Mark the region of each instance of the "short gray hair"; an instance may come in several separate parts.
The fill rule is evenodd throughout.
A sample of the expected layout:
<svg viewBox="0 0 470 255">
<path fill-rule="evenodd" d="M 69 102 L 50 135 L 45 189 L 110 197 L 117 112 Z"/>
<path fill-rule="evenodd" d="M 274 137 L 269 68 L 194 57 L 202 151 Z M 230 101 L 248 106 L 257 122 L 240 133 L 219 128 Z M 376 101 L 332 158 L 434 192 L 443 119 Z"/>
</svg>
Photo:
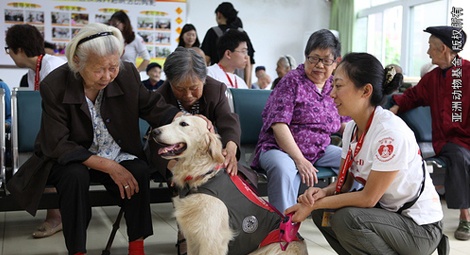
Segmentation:
<svg viewBox="0 0 470 255">
<path fill-rule="evenodd" d="M 338 38 L 328 29 L 320 29 L 312 34 L 308 39 L 304 53 L 306 57 L 313 51 L 317 49 L 330 49 L 335 59 L 341 56 L 341 45 Z"/>
<path fill-rule="evenodd" d="M 207 75 L 207 69 L 204 58 L 194 50 L 190 48 L 179 47 L 166 58 L 164 65 L 164 72 L 168 80 L 172 85 L 177 84 L 186 79 L 191 77 L 195 77 L 199 78 L 203 82 L 205 82 Z"/>
<path fill-rule="evenodd" d="M 99 56 L 104 56 L 117 54 L 122 55 L 124 48 L 124 41 L 120 30 L 112 26 L 105 25 L 100 23 L 91 23 L 80 29 L 80 30 L 67 45 L 65 54 L 67 58 L 70 69 L 76 74 L 83 70 L 90 54 L 96 54 Z M 73 60 L 76 56 L 79 61 Z"/>
</svg>

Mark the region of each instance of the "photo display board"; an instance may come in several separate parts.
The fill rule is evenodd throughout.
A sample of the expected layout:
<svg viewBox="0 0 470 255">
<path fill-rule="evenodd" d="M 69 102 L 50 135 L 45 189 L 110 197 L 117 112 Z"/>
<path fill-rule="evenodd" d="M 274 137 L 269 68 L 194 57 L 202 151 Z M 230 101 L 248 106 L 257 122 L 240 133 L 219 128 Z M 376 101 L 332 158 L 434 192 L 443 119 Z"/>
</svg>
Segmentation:
<svg viewBox="0 0 470 255">
<path fill-rule="evenodd" d="M 129 17 L 135 33 L 139 34 L 143 38 L 151 57 L 151 62 L 158 62 L 162 64 L 167 56 L 177 47 L 179 34 L 187 19 L 186 0 L 39 0 L 19 1 L 1 0 L 0 5 L 0 12 L 3 16 L 0 28 L 5 34 L 10 26 L 17 24 L 28 24 L 36 26 L 43 35 L 46 41 L 56 45 L 56 54 L 63 55 L 67 44 L 76 33 L 86 24 L 95 22 L 106 23 L 114 12 L 121 10 L 125 11 Z M 14 62 L 7 54 L 0 58 L 0 65 L 9 66 L 15 66 Z M 2 49 L 6 46 L 4 38 L 0 42 Z M 138 58 L 136 62 L 140 63 L 143 59 Z"/>
</svg>

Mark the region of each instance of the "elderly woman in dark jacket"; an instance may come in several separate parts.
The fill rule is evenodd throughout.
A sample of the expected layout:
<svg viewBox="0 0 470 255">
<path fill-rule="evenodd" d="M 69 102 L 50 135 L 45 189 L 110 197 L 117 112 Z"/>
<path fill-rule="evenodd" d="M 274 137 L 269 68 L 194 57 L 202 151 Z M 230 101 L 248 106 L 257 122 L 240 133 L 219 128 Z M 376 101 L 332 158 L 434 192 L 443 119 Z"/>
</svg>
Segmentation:
<svg viewBox="0 0 470 255">
<path fill-rule="evenodd" d="M 129 254 L 143 254 L 143 239 L 152 234 L 152 224 L 149 200 L 149 186 L 148 169 L 139 134 L 139 117 L 145 119 L 152 125 L 157 126 L 168 123 L 177 115 L 182 114 L 176 107 L 166 104 L 160 94 L 150 92 L 141 84 L 139 73 L 133 65 L 119 61 L 124 47 L 122 35 L 116 28 L 100 24 L 89 24 L 81 29 L 66 47 L 68 63 L 55 70 L 41 82 L 40 90 L 43 105 L 42 124 L 36 143 L 35 155 L 20 168 L 19 172 L 25 173 L 38 170 L 44 178 L 35 178 L 37 193 L 42 193 L 46 182 L 57 187 L 65 240 L 69 254 L 86 254 L 86 232 L 91 216 L 91 208 L 88 193 L 91 180 L 103 183 L 107 190 L 120 197 L 125 216 L 129 241 Z M 35 214 L 38 201 L 31 201 L 22 204 Z M 37 162 L 49 162 L 41 169 L 36 168 Z M 17 197 L 22 198 L 18 192 Z"/>
<path fill-rule="evenodd" d="M 167 79 L 163 85 L 155 91 L 161 94 L 165 98 L 166 102 L 178 107 L 181 111 L 189 113 L 202 115 L 212 122 L 217 132 L 221 137 L 225 159 L 224 166 L 229 174 L 236 175 L 238 171 L 237 158 L 239 155 L 239 148 L 241 132 L 237 114 L 231 112 L 226 94 L 226 85 L 212 78 L 207 76 L 207 70 L 203 57 L 192 49 L 188 48 L 178 47 L 173 53 L 168 56 L 165 62 L 164 69 Z M 171 163 L 157 155 L 156 143 L 150 143 L 154 165 L 164 176 L 169 176 L 167 169 L 171 169 Z M 181 233 L 178 233 L 178 254 L 185 254 L 186 250 L 186 244 Z"/>
</svg>

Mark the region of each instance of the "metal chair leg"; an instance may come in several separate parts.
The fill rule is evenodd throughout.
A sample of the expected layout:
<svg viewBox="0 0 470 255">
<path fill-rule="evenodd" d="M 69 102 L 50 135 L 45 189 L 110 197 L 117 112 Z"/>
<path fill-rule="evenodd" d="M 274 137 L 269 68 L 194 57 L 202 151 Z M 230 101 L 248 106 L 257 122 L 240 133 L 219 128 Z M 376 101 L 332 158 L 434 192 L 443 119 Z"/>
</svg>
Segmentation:
<svg viewBox="0 0 470 255">
<path fill-rule="evenodd" d="M 124 211 L 123 207 L 121 207 L 117 217 L 114 223 L 113 222 L 113 227 L 108 240 L 106 247 L 102 252 L 101 255 L 110 255 L 110 250 L 116 234 L 120 226 L 120 222 L 122 218 Z"/>
</svg>

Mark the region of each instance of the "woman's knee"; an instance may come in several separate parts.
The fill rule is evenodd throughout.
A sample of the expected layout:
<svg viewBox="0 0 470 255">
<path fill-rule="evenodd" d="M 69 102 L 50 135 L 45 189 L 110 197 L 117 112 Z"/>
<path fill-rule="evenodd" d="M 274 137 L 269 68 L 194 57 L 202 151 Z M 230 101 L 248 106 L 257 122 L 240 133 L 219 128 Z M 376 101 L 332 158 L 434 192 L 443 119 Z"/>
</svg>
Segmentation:
<svg viewBox="0 0 470 255">
<path fill-rule="evenodd" d="M 358 211 L 358 208 L 350 207 L 346 207 L 340 209 L 335 212 L 333 217 L 331 217 L 331 226 L 334 232 L 339 234 L 348 232 L 349 231 L 354 228 L 355 228 Z"/>
<path fill-rule="evenodd" d="M 59 182 L 64 183 L 68 185 L 73 185 L 77 184 L 86 186 L 88 187 L 90 182 L 90 178 L 89 171 L 87 167 L 80 163 L 70 163 L 72 164 L 62 165 L 57 167 L 61 169 L 57 169 L 58 173 L 60 172 L 60 175 Z"/>
<path fill-rule="evenodd" d="M 150 178 L 150 170 L 148 164 L 141 160 L 134 160 L 130 161 L 125 161 L 121 163 L 134 177 L 139 183 L 148 183 Z"/>
<path fill-rule="evenodd" d="M 293 174 L 289 172 L 297 172 L 295 164 L 291 158 L 285 153 L 278 150 L 268 150 L 270 151 L 263 152 L 260 156 L 260 166 L 267 172 L 268 176 L 270 175 L 273 177 L 280 177 L 284 178 L 288 176 Z"/>
</svg>

